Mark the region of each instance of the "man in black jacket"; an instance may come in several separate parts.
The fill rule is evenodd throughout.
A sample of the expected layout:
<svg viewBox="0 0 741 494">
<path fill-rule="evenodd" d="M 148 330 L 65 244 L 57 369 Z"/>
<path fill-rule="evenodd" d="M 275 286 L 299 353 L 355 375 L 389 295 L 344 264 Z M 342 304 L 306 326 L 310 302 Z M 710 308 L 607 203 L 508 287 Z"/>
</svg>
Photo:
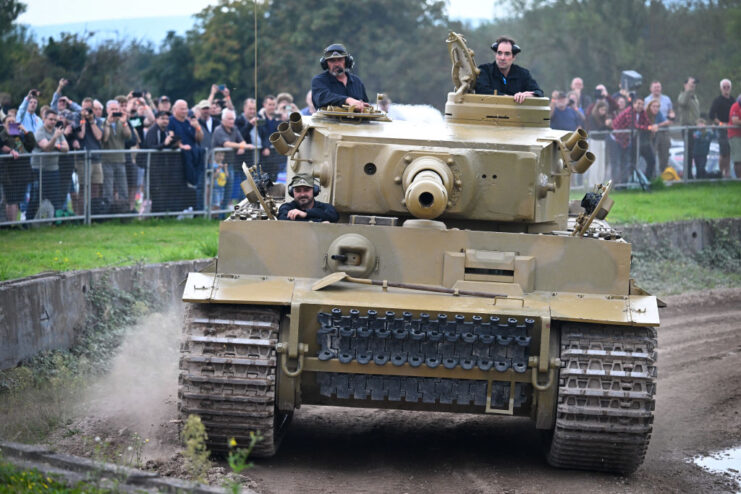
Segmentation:
<svg viewBox="0 0 741 494">
<path fill-rule="evenodd" d="M 282 204 L 279 209 L 278 216 L 278 220 L 306 221 L 317 222 L 337 222 L 339 218 L 338 214 L 334 207 L 330 204 L 314 200 L 319 191 L 319 186 L 315 184 L 313 178 L 305 174 L 297 174 L 292 179 L 288 189 L 289 195 L 295 199 L 290 202 Z"/>
<path fill-rule="evenodd" d="M 348 105 L 355 111 L 360 111 L 369 106 L 368 99 L 364 85 L 359 77 L 349 72 L 354 64 L 353 58 L 342 44 L 332 44 L 326 48 L 320 62 L 324 71 L 313 78 L 311 88 L 313 103 L 316 109 L 324 108 L 330 105 L 337 106 Z"/>
<path fill-rule="evenodd" d="M 501 36 L 490 46 L 496 54 L 495 61 L 491 63 L 480 65 L 481 71 L 477 79 L 475 91 L 479 94 L 492 94 L 496 91 L 499 95 L 513 95 L 516 103 L 521 104 L 528 97 L 542 97 L 544 94 L 530 74 L 528 70 L 514 64 L 514 60 L 521 50 L 512 38 Z"/>
</svg>

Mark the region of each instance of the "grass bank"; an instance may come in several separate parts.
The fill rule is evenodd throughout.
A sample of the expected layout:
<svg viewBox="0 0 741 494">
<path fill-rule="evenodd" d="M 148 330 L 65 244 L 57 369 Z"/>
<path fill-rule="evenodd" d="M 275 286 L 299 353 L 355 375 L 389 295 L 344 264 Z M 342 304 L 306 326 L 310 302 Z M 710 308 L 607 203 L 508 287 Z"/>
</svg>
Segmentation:
<svg viewBox="0 0 741 494">
<path fill-rule="evenodd" d="M 678 184 L 666 186 L 660 181 L 652 184 L 652 190 L 648 192 L 637 190 L 624 190 L 611 192 L 611 197 L 616 201 L 607 219 L 611 224 L 660 223 L 684 220 L 725 218 L 741 216 L 741 181 L 694 184 Z"/>
<path fill-rule="evenodd" d="M 219 222 L 201 219 L 177 220 L 153 220 L 144 221 L 95 223 L 89 226 L 68 224 L 34 228 L 26 230 L 3 230 L 0 234 L 0 243 L 3 247 L 0 253 L 0 280 L 14 279 L 48 271 L 65 271 L 129 265 L 140 263 L 156 263 L 214 257 L 217 252 L 218 230 Z"/>
</svg>

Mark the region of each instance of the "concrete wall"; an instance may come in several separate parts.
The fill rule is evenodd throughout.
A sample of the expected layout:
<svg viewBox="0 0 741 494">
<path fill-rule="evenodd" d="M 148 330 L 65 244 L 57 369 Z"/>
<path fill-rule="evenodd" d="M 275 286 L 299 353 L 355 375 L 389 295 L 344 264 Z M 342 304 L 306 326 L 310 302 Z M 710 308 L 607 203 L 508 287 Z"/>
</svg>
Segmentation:
<svg viewBox="0 0 741 494">
<path fill-rule="evenodd" d="M 130 292 L 135 285 L 153 291 L 165 303 L 179 303 L 183 288 L 182 283 L 189 272 L 203 269 L 210 261 L 199 260 L 150 265 L 144 265 L 97 270 L 42 274 L 31 277 L 0 283 L 0 370 L 12 367 L 21 361 L 43 351 L 74 346 L 76 336 L 84 327 L 88 307 L 86 295 L 91 286 L 107 281 L 112 287 Z"/>
<path fill-rule="evenodd" d="M 660 249 L 670 246 L 687 254 L 696 253 L 714 244 L 717 232 L 727 231 L 724 235 L 730 238 L 741 239 L 741 218 L 728 218 L 713 220 L 697 220 L 674 222 L 658 224 L 634 225 L 619 225 L 614 227 L 622 232 L 625 239 L 633 244 L 633 251 L 640 251 Z"/>
<path fill-rule="evenodd" d="M 72 347 L 76 336 L 84 326 L 87 309 L 86 293 L 92 284 L 101 282 L 107 274 L 112 286 L 129 292 L 136 284 L 156 292 L 166 302 L 179 303 L 182 292 L 181 282 L 185 280 L 187 272 L 202 270 L 211 261 L 201 260 L 86 271 L 44 274 L 27 278 L 0 283 L 0 369 L 12 367 L 22 360 L 33 356 L 42 351 Z M 632 243 L 634 251 L 665 248 L 670 245 L 687 253 L 697 252 L 713 244 L 716 231 L 727 230 L 730 238 L 741 238 L 741 218 L 705 221 L 701 220 L 647 225 L 617 226 L 626 239 Z"/>
</svg>

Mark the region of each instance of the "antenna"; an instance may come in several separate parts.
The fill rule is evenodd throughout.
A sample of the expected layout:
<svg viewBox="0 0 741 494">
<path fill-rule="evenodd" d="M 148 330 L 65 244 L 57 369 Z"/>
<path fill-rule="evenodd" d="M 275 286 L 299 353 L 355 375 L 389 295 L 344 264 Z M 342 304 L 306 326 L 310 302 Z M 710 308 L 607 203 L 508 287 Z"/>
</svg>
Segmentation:
<svg viewBox="0 0 741 494">
<path fill-rule="evenodd" d="M 257 107 L 258 101 L 258 61 L 257 59 L 258 53 L 257 40 L 258 42 L 257 33 L 257 10 L 258 0 L 253 0 L 254 38 L 254 96 L 256 109 L 256 113 L 258 111 Z M 258 144 L 256 141 L 254 144 L 253 159 L 254 165 L 258 165 L 259 151 Z M 255 136 L 256 140 L 260 140 L 259 129 L 256 121 L 255 130 Z"/>
</svg>

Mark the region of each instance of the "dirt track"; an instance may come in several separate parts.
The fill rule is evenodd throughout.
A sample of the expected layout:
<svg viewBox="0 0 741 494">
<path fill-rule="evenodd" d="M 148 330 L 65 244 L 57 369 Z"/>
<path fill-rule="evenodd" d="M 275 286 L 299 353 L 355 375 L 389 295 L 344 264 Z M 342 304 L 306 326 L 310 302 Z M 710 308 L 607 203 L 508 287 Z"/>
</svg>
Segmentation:
<svg viewBox="0 0 741 494">
<path fill-rule="evenodd" d="M 545 463 L 539 434 L 529 420 L 477 416 L 305 406 L 298 411 L 276 458 L 258 461 L 248 473 L 250 486 L 261 493 L 362 493 L 447 492 L 466 493 L 505 492 L 513 493 L 568 492 L 630 493 L 639 492 L 736 492 L 740 488 L 724 476 L 713 476 L 686 461 L 690 457 L 741 445 L 741 288 L 666 298 L 670 307 L 661 311 L 662 326 L 659 330 L 658 387 L 654 431 L 645 463 L 630 477 L 552 469 Z M 99 435 L 106 442 L 126 444 L 133 430 L 152 439 L 143 452 L 151 460 L 148 466 L 166 475 L 182 476 L 185 472 L 175 425 L 167 421 L 176 417 L 177 327 L 154 320 L 154 328 L 172 327 L 172 333 L 146 330 L 133 339 L 141 345 L 123 353 L 130 373 L 112 372 L 118 378 L 103 387 L 114 393 L 82 405 L 85 410 L 65 431 L 74 428 L 81 432 L 72 436 L 63 430 L 53 441 L 59 450 L 90 457 L 90 438 Z M 153 370 L 134 360 L 135 355 L 150 365 L 154 359 L 168 364 L 166 369 Z M 221 484 L 225 469 L 215 467 L 209 475 L 210 482 Z M 143 339 L 141 334 L 160 334 L 158 345 Z M 150 381 L 156 374 L 166 387 L 156 391 Z M 154 358 L 141 349 L 142 344 L 159 358 Z M 132 390 L 130 396 L 121 383 L 128 383 Z M 143 430 L 138 424 L 149 423 L 150 430 Z"/>
<path fill-rule="evenodd" d="M 702 295 L 685 295 L 666 298 L 671 307 L 661 310 L 662 325 L 659 331 L 659 373 L 654 432 L 645 463 L 630 477 L 551 469 L 544 461 L 539 434 L 528 420 L 441 414 L 317 407 L 305 407 L 298 411 L 277 457 L 269 461 L 261 461 L 248 473 L 260 493 L 434 492 L 482 493 L 487 492 L 593 492 L 612 493 L 635 492 L 732 492 L 738 488 L 722 476 L 713 476 L 685 461 L 691 456 L 741 445 L 741 289 L 713 291 Z"/>
</svg>

